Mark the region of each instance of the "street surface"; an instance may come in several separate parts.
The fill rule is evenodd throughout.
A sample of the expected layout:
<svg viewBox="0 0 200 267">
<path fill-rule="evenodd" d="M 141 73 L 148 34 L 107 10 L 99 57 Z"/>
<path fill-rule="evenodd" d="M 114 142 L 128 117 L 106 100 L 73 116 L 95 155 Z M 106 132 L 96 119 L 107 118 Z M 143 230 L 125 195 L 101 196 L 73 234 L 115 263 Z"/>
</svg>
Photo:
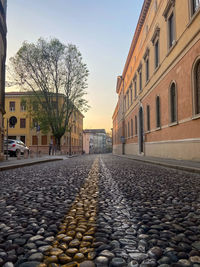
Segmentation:
<svg viewBox="0 0 200 267">
<path fill-rule="evenodd" d="M 50 266 L 110 267 L 121 266 L 127 267 L 148 266 L 158 266 L 162 267 L 173 266 L 187 266 L 200 267 L 200 175 L 160 167 L 110 155 L 87 155 L 60 161 L 47 163 L 0 172 L 0 266 L 9 267 L 17 266 L 21 267 Z"/>
</svg>

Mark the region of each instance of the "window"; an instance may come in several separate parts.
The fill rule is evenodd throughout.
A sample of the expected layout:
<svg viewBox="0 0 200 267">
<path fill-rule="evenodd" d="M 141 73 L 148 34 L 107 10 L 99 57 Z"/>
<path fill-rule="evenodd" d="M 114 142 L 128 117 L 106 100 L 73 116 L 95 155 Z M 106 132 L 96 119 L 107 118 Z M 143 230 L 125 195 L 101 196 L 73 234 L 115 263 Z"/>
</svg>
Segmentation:
<svg viewBox="0 0 200 267">
<path fill-rule="evenodd" d="M 41 140 L 41 144 L 43 145 L 47 145 L 47 135 L 42 135 Z"/>
<path fill-rule="evenodd" d="M 195 65 L 193 74 L 194 84 L 194 104 L 195 114 L 200 114 L 200 59 L 198 59 Z"/>
<path fill-rule="evenodd" d="M 154 47 L 156 48 L 154 48 L 155 50 L 155 69 L 158 67 L 159 63 L 159 40 L 157 40 Z"/>
<path fill-rule="evenodd" d="M 150 107 L 151 106 L 147 105 L 147 110 L 146 108 L 147 114 L 146 112 L 147 116 L 147 131 L 150 131 Z"/>
<path fill-rule="evenodd" d="M 157 25 L 154 31 L 154 33 L 151 40 L 154 47 L 154 54 L 155 70 L 159 65 L 159 41 L 160 29 Z"/>
<path fill-rule="evenodd" d="M 133 102 L 133 94 L 132 89 L 132 85 L 131 83 L 130 93 L 131 105 Z"/>
<path fill-rule="evenodd" d="M 33 137 L 32 135 L 32 145 L 38 145 L 38 138 L 35 134 Z"/>
<path fill-rule="evenodd" d="M 38 103 L 36 102 L 35 101 L 32 105 L 33 111 L 38 111 Z"/>
<path fill-rule="evenodd" d="M 149 79 L 149 48 L 147 48 L 143 58 L 144 58 L 145 63 L 146 75 L 146 83 Z"/>
<path fill-rule="evenodd" d="M 149 59 L 147 58 L 145 62 L 146 66 L 146 83 L 149 79 Z"/>
<path fill-rule="evenodd" d="M 9 110 L 11 111 L 15 111 L 15 103 L 16 102 L 12 101 L 10 102 L 9 103 Z"/>
<path fill-rule="evenodd" d="M 160 98 L 158 95 L 156 98 L 156 126 L 158 129 L 161 125 L 160 120 Z"/>
<path fill-rule="evenodd" d="M 134 84 L 134 96 L 136 100 L 137 97 L 137 82 L 135 77 Z"/>
<path fill-rule="evenodd" d="M 137 116 L 135 116 L 135 135 L 137 135 Z"/>
<path fill-rule="evenodd" d="M 191 3 L 191 11 L 192 15 L 195 15 L 193 14 L 197 12 L 197 11 L 200 7 L 200 0 L 192 0 Z"/>
<path fill-rule="evenodd" d="M 26 128 L 26 119 L 22 119 L 21 117 L 20 122 L 20 128 Z"/>
<path fill-rule="evenodd" d="M 25 111 L 26 109 L 26 101 L 22 101 L 20 104 L 20 109 L 21 111 Z"/>
<path fill-rule="evenodd" d="M 38 123 L 36 119 L 33 119 L 32 121 L 32 125 L 33 129 L 35 127 L 37 127 Z"/>
<path fill-rule="evenodd" d="M 168 27 L 169 43 L 169 48 L 173 45 L 175 40 L 175 36 L 174 31 L 175 33 L 174 28 L 174 14 L 173 11 L 168 20 Z"/>
<path fill-rule="evenodd" d="M 172 83 L 172 84 L 170 88 L 170 119 L 171 123 L 173 123 L 177 121 L 177 112 L 176 108 L 177 110 L 176 95 L 176 88 L 175 83 Z"/>
<path fill-rule="evenodd" d="M 139 77 L 139 90 L 142 91 L 142 67 L 140 67 L 139 71 L 138 69 Z"/>
<path fill-rule="evenodd" d="M 133 136 L 133 119 L 131 119 L 131 136 Z"/>
<path fill-rule="evenodd" d="M 163 13 L 164 18 L 165 16 L 165 20 L 167 23 L 168 41 L 168 48 L 171 48 L 175 43 L 175 10 L 175 0 L 168 0 L 167 3 L 167 4 Z"/>
</svg>

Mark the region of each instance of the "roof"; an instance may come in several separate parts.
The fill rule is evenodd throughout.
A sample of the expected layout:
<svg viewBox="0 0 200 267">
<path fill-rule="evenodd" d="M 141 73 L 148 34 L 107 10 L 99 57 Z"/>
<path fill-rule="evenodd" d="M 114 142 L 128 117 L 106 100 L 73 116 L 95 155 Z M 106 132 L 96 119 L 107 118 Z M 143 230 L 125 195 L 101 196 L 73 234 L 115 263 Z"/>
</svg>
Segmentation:
<svg viewBox="0 0 200 267">
<path fill-rule="evenodd" d="M 122 76 L 118 76 L 117 78 L 117 82 L 116 91 L 118 93 L 121 86 L 121 83 L 124 78 L 125 78 L 126 72 L 128 68 L 132 55 L 137 43 L 139 35 L 140 35 L 142 27 L 146 18 L 147 13 L 149 9 L 150 5 L 152 1 L 153 0 L 144 0 L 144 1 L 141 12 L 139 18 L 134 35 L 131 45 L 126 61 L 123 72 Z"/>
</svg>

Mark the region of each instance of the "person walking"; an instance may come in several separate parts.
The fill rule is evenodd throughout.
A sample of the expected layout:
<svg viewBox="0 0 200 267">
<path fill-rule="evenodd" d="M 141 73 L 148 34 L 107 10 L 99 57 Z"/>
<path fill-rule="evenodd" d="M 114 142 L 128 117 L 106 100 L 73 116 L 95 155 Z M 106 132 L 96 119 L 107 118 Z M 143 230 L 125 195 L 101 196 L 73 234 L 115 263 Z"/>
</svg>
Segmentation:
<svg viewBox="0 0 200 267">
<path fill-rule="evenodd" d="M 51 155 L 53 146 L 53 139 L 51 139 L 49 145 L 49 155 Z"/>
</svg>

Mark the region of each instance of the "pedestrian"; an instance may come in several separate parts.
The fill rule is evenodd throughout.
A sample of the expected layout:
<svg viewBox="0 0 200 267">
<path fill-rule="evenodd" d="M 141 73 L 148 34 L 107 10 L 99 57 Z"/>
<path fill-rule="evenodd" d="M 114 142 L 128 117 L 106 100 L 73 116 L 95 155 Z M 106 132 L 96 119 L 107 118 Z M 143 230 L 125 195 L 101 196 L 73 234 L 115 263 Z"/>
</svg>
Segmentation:
<svg viewBox="0 0 200 267">
<path fill-rule="evenodd" d="M 49 155 L 51 155 L 53 146 L 53 139 L 51 139 L 49 145 Z"/>
</svg>

